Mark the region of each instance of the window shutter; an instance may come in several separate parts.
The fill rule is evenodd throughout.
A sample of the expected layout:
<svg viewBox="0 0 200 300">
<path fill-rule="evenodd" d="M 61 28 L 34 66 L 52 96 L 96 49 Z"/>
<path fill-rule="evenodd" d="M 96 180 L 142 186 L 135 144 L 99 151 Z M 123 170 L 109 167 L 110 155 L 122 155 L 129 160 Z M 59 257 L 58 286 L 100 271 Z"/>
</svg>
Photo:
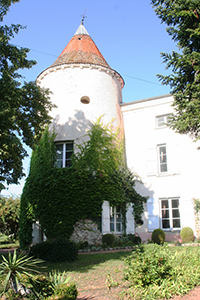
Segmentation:
<svg viewBox="0 0 200 300">
<path fill-rule="evenodd" d="M 110 232 L 110 224 L 109 203 L 108 201 L 104 201 L 102 207 L 102 233 L 105 234 Z"/>
<path fill-rule="evenodd" d="M 178 151 L 178 147 L 177 144 L 173 143 L 175 144 L 168 144 L 167 147 L 167 155 L 168 173 L 171 174 L 179 174 L 180 172 L 180 155 Z"/>
<path fill-rule="evenodd" d="M 135 233 L 135 227 L 134 223 L 133 210 L 132 205 L 129 205 L 127 210 L 126 219 L 127 220 L 126 227 L 127 225 L 126 231 L 128 235 L 130 233 L 133 234 Z"/>
<path fill-rule="evenodd" d="M 147 169 L 147 175 L 156 175 L 157 173 L 157 151 L 156 147 L 150 146 L 148 146 L 147 149 L 146 153 Z"/>
<path fill-rule="evenodd" d="M 148 220 L 148 231 L 153 231 L 155 229 L 159 228 L 159 204 L 157 200 L 156 202 L 153 198 L 149 198 L 151 199 L 148 199 L 147 204 Z"/>
</svg>

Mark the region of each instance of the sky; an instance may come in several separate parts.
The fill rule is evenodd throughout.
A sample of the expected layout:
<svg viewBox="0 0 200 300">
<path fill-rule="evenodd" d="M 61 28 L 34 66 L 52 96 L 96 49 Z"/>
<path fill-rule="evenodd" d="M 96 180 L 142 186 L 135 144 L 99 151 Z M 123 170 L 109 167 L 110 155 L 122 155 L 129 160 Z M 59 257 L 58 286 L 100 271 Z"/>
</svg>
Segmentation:
<svg viewBox="0 0 200 300">
<path fill-rule="evenodd" d="M 20 24 L 26 26 L 26 29 L 20 30 L 18 34 L 11 40 L 12 44 L 31 49 L 27 57 L 38 62 L 32 69 L 20 71 L 26 81 L 35 81 L 38 75 L 53 63 L 68 43 L 73 36 L 81 22 L 82 16 L 85 14 L 84 26 L 97 46 L 111 68 L 117 71 L 123 77 L 125 84 L 122 94 L 123 100 L 125 103 L 156 96 L 167 94 L 170 92 L 170 87 L 161 85 L 156 75 L 159 74 L 167 75 L 170 71 L 165 70 L 166 65 L 162 62 L 161 52 L 171 53 L 174 50 L 178 51 L 176 45 L 167 33 L 165 24 L 161 24 L 160 20 L 153 10 L 149 0 L 75 0 L 71 1 L 65 0 L 22 0 L 18 3 L 12 4 L 8 13 L 4 18 L 3 25 Z M 11 185 L 8 190 L 4 190 L 1 194 L 5 195 L 16 196 L 21 194 L 24 183 L 23 179 L 19 185 Z M 28 175 L 30 156 L 24 162 L 24 172 Z"/>
</svg>

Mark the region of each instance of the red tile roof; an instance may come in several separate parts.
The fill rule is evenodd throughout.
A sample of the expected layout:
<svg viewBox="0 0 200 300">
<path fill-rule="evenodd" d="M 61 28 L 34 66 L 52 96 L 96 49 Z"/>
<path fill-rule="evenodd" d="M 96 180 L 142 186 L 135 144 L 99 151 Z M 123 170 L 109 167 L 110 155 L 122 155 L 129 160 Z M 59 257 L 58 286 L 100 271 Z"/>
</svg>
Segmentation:
<svg viewBox="0 0 200 300">
<path fill-rule="evenodd" d="M 90 34 L 75 34 L 57 59 L 53 64 L 52 66 L 56 66 L 64 64 L 80 63 L 87 64 L 91 64 L 98 65 L 110 68 L 106 61 L 102 55 L 92 39 L 89 35 Z"/>
</svg>

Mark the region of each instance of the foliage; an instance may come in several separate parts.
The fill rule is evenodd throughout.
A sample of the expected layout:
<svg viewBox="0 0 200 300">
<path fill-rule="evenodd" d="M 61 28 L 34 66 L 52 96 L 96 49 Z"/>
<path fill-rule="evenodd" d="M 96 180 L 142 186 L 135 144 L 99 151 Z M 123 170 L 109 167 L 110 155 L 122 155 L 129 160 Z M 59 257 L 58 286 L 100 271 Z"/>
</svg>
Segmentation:
<svg viewBox="0 0 200 300">
<path fill-rule="evenodd" d="M 127 272 L 124 279 L 129 280 L 133 284 L 145 287 L 153 283 L 160 285 L 164 278 L 168 278 L 172 275 L 171 270 L 172 270 L 172 266 L 169 259 L 168 260 L 167 248 L 161 251 L 156 245 L 149 245 L 148 251 L 144 251 L 144 248 L 142 246 L 136 247 L 131 256 L 126 259 L 128 266 Z"/>
<path fill-rule="evenodd" d="M 30 170 L 29 175 L 26 181 L 21 198 L 20 215 L 20 229 L 19 233 L 20 243 L 20 247 L 23 249 L 27 249 L 32 242 L 32 224 L 35 219 L 36 212 L 35 214 L 37 200 L 40 195 L 39 190 L 44 189 L 44 187 L 42 187 L 43 181 L 47 175 L 46 176 L 46 172 L 52 169 L 55 161 L 55 146 L 53 142 L 56 135 L 49 133 L 48 128 L 46 128 L 39 142 L 35 147 L 35 149 L 32 154 L 30 165 Z M 46 209 L 49 207 L 47 205 Z"/>
<path fill-rule="evenodd" d="M 102 238 L 102 243 L 107 245 L 108 246 L 113 247 L 114 246 L 114 242 L 115 238 L 113 234 L 108 234 L 110 233 L 103 235 Z"/>
<path fill-rule="evenodd" d="M 64 284 L 60 285 L 57 289 L 56 288 L 55 295 L 52 297 L 47 298 L 50 300 L 76 300 L 77 298 L 78 293 L 76 285 L 73 283 L 68 284 L 68 285 Z"/>
<path fill-rule="evenodd" d="M 193 230 L 189 227 L 186 227 L 182 228 L 182 229 L 180 233 L 180 235 L 182 242 L 182 243 L 186 243 L 193 242 L 194 240 L 194 234 Z"/>
<path fill-rule="evenodd" d="M 20 48 L 11 44 L 10 41 L 19 30 L 24 28 L 22 25 L 12 25 L 10 27 L 6 25 L 0 25 L 0 105 L 0 118 L 1 120 L 0 127 L 0 190 L 4 187 L 4 183 L 10 184 L 13 183 L 17 184 L 19 179 L 20 179 L 25 175 L 23 172 L 22 161 L 27 154 L 24 145 L 32 147 L 39 137 L 44 125 L 50 123 L 51 118 L 48 114 L 53 106 L 49 99 L 49 91 L 42 89 L 33 82 L 26 83 L 18 71 L 25 68 L 29 69 L 37 63 L 32 60 L 28 60 L 27 55 L 30 49 L 24 48 Z M 5 0 L 0 2 L 0 22 L 3 22 L 4 17 L 8 11 L 11 4 L 20 1 L 16 0 Z"/>
<path fill-rule="evenodd" d="M 29 246 L 31 237 L 29 231 L 29 238 L 26 231 L 27 222 L 30 229 L 31 218 L 39 221 L 48 239 L 53 239 L 59 237 L 63 237 L 70 238 L 73 231 L 73 226 L 79 219 L 89 219 L 97 223 L 100 230 L 101 224 L 102 205 L 105 200 L 109 201 L 111 206 L 120 206 L 123 216 L 123 227 L 125 232 L 126 226 L 126 220 L 125 216 L 128 205 L 132 204 L 134 209 L 134 216 L 138 219 L 143 211 L 143 204 L 148 199 L 140 195 L 134 190 L 135 180 L 134 175 L 124 166 L 123 153 L 118 134 L 112 134 L 109 126 L 103 126 L 99 119 L 92 127 L 88 134 L 89 140 L 82 145 L 79 145 L 79 152 L 73 155 L 72 166 L 69 168 L 59 168 L 55 167 L 55 157 L 56 153 L 54 141 L 55 135 L 50 133 L 46 130 L 32 154 L 29 176 L 26 181 L 21 200 L 20 233 L 20 243 L 21 247 Z M 33 212 L 33 216 L 25 214 L 29 208 Z"/>
<path fill-rule="evenodd" d="M 0 234 L 0 249 L 4 249 L 17 248 L 19 247 L 19 243 L 18 239 L 14 241 L 13 242 L 13 237 L 11 236 L 12 237 L 7 236 L 4 234 Z"/>
<path fill-rule="evenodd" d="M 176 295 L 183 295 L 189 292 L 189 290 L 200 284 L 200 255 L 197 246 L 196 248 L 190 247 L 175 247 L 161 246 L 154 244 L 149 244 L 139 248 L 126 259 L 127 267 L 125 271 L 125 279 L 129 281 L 129 285 L 133 288 L 130 291 L 133 299 L 167 299 L 172 298 Z"/>
<path fill-rule="evenodd" d="M 67 277 L 65 271 L 62 273 L 58 271 L 54 270 L 47 275 L 49 276 L 41 276 L 41 275 L 35 278 L 35 280 L 34 281 L 31 277 L 30 282 L 33 288 L 34 293 L 37 295 L 37 299 L 41 299 L 43 297 L 46 299 L 62 299 L 75 300 L 77 296 L 78 292 L 77 291 L 76 285 L 73 283 L 68 284 L 70 277 Z"/>
<path fill-rule="evenodd" d="M 78 249 L 77 245 L 73 242 L 65 238 L 59 238 L 53 241 L 46 241 L 32 246 L 30 250 L 30 255 L 41 259 L 54 262 L 73 261 L 77 259 Z"/>
<path fill-rule="evenodd" d="M 16 240 L 19 228 L 19 224 L 20 206 L 20 200 L 19 198 L 15 198 L 15 199 L 12 197 L 8 198 L 0 196 L 0 232 L 3 233 L 8 236 L 12 235 L 14 240 L 15 238 Z"/>
<path fill-rule="evenodd" d="M 65 284 L 69 283 L 70 277 L 67 276 L 65 271 L 62 273 L 58 271 L 54 270 L 50 272 L 49 273 L 49 278 L 54 288 L 54 289 L 59 286 Z"/>
<path fill-rule="evenodd" d="M 141 239 L 140 237 L 135 235 L 136 234 L 126 234 L 128 235 L 124 235 L 116 237 L 115 236 L 114 245 L 117 246 L 132 246 L 141 244 Z"/>
<path fill-rule="evenodd" d="M 35 259 L 26 255 L 20 254 L 18 257 L 15 249 L 13 256 L 9 251 L 9 256 L 7 260 L 2 254 L 2 261 L 0 265 L 0 277 L 4 277 L 4 290 L 8 290 L 8 285 L 17 293 L 26 293 L 26 289 L 23 285 L 22 287 L 20 280 L 22 279 L 22 275 L 24 275 L 27 277 L 34 277 L 33 273 L 39 273 L 39 272 L 36 268 L 38 264 L 42 262 L 41 260 Z"/>
<path fill-rule="evenodd" d="M 159 245 L 163 245 L 165 240 L 165 234 L 163 230 L 158 228 L 159 229 L 155 229 L 152 234 L 151 238 L 153 242 Z"/>
<path fill-rule="evenodd" d="M 200 0 L 175 0 L 152 0 L 151 3 L 155 9 L 155 11 L 161 21 L 167 24 L 167 32 L 177 44 L 179 49 L 178 52 L 174 51 L 170 54 L 165 53 L 161 53 L 163 60 L 166 64 L 166 69 L 172 69 L 172 74 L 167 76 L 159 75 L 158 76 L 164 85 L 170 85 L 174 98 L 174 102 L 173 104 L 175 111 L 169 123 L 170 127 L 180 133 L 189 134 L 197 139 L 199 138 L 200 130 L 200 48 Z"/>
<path fill-rule="evenodd" d="M 49 299 L 54 300 L 76 300 L 77 298 L 78 293 L 76 285 L 73 283 L 71 283 L 67 285 L 65 284 L 60 285 L 55 291 L 55 295 L 54 296 L 49 298 Z"/>
<path fill-rule="evenodd" d="M 200 199 L 193 199 L 195 213 L 198 214 L 200 211 Z"/>
<path fill-rule="evenodd" d="M 30 283 L 34 292 L 36 295 L 41 297 L 42 296 L 46 298 L 46 297 L 50 296 L 55 293 L 54 292 L 53 286 L 51 280 L 47 277 L 40 275 L 34 278 L 30 278 Z M 38 299 L 40 299 L 39 297 Z"/>
</svg>

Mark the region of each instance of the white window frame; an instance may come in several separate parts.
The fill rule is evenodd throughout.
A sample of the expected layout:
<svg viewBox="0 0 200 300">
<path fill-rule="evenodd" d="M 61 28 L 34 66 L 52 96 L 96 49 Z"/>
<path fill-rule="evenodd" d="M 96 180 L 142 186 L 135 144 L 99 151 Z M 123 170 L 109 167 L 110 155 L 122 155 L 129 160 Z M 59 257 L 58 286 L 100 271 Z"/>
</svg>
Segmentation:
<svg viewBox="0 0 200 300">
<path fill-rule="evenodd" d="M 171 117 L 171 114 L 165 114 L 167 115 L 162 115 L 156 116 L 156 128 L 161 128 L 166 127 L 168 122 L 168 118 Z"/>
<path fill-rule="evenodd" d="M 122 213 L 121 209 L 118 208 L 114 206 L 110 206 L 110 213 L 109 211 L 110 219 L 110 232 L 117 233 L 117 234 L 121 234 L 123 232 L 122 223 Z M 120 227 L 120 230 L 117 229 Z M 120 217 L 120 222 L 119 220 Z"/>
<path fill-rule="evenodd" d="M 164 174 L 168 173 L 168 168 L 167 151 L 167 145 L 165 144 L 159 144 L 161 145 L 157 145 L 158 161 L 158 169 L 159 167 L 158 173 L 160 174 Z M 165 148 L 165 153 L 163 153 L 161 152 L 161 148 Z"/>
<path fill-rule="evenodd" d="M 69 167 L 70 165 L 71 159 L 71 155 L 67 160 L 66 156 L 66 152 L 70 152 L 72 156 L 73 152 L 74 154 L 74 145 L 73 141 L 68 141 L 64 142 L 56 143 L 56 145 L 60 145 L 64 146 L 62 148 L 62 157 L 61 159 L 57 158 L 56 161 L 56 166 L 60 168 L 62 168 Z M 67 144 L 70 145 L 68 144 L 72 145 L 72 149 L 68 150 L 66 150 L 67 146 Z M 61 166 L 59 166 L 59 161 L 63 162 L 62 163 Z"/>
<path fill-rule="evenodd" d="M 181 228 L 181 223 L 180 206 L 180 198 L 178 197 L 175 197 L 171 198 L 161 198 L 159 199 L 160 207 L 160 228 L 166 231 L 180 230 Z M 174 226 L 172 222 L 179 219 L 180 225 L 179 227 Z M 167 201 L 168 203 L 168 207 L 166 208 L 162 207 L 165 205 L 162 205 L 162 201 Z M 169 222 L 169 227 L 167 228 L 166 229 L 163 225 L 164 221 Z M 178 201 L 178 205 L 177 207 L 173 207 L 172 202 L 173 204 L 173 200 Z M 174 217 L 173 212 L 177 211 L 178 209 L 178 212 L 179 216 L 175 216 Z M 164 216 L 164 212 L 165 210 L 169 212 L 165 218 Z"/>
</svg>

